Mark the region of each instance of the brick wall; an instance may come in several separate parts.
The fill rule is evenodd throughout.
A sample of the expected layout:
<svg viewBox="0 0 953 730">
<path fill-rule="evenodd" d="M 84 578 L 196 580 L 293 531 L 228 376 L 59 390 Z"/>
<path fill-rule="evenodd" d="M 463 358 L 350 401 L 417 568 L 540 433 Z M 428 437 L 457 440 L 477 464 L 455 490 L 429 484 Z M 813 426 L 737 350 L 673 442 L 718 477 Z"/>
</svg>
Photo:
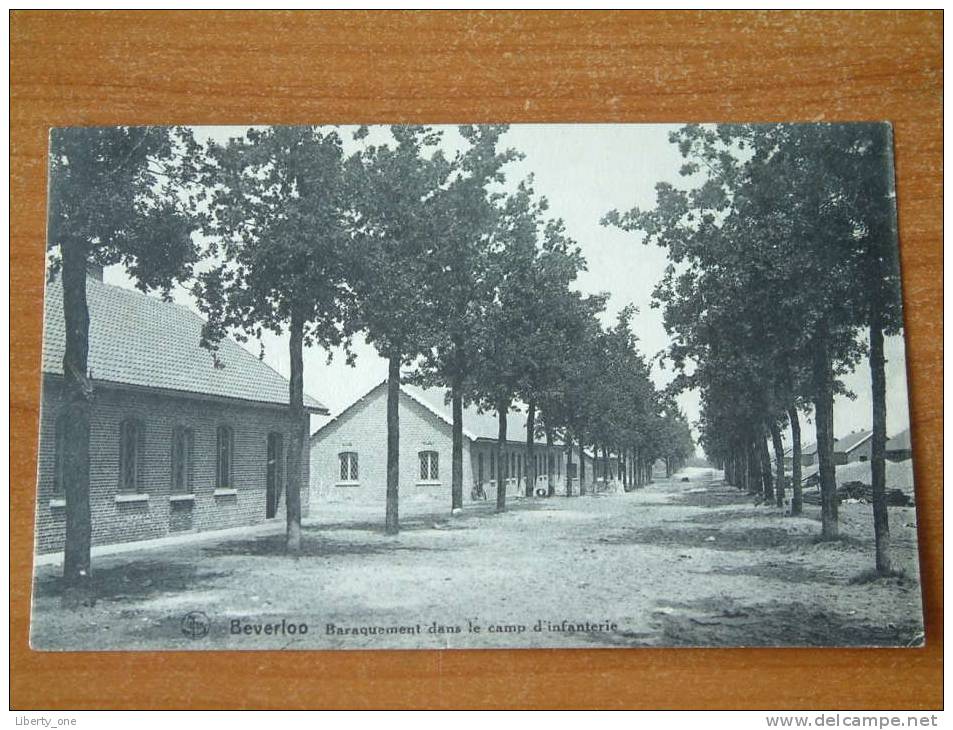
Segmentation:
<svg viewBox="0 0 953 730">
<path fill-rule="evenodd" d="M 97 386 L 90 427 L 90 492 L 94 546 L 161 537 L 173 533 L 193 532 L 256 524 L 266 520 L 266 449 L 268 432 L 283 433 L 284 455 L 287 459 L 292 427 L 284 407 L 222 402 Z M 47 376 L 44 380 L 38 460 L 36 538 L 38 553 L 62 551 L 65 533 L 65 509 L 50 501 L 63 495 L 54 495 L 55 419 L 62 393 L 61 379 Z M 141 492 L 149 497 L 147 501 L 123 502 L 116 500 L 119 482 L 119 424 L 128 417 L 138 418 L 145 431 L 141 471 Z M 170 501 L 172 431 L 177 425 L 194 429 L 193 501 Z M 219 425 L 231 426 L 234 436 L 234 495 L 216 496 L 216 432 Z M 307 516 L 309 505 L 309 465 L 306 457 L 302 469 L 302 512 Z M 284 502 L 282 497 L 275 520 L 284 520 Z"/>
</svg>

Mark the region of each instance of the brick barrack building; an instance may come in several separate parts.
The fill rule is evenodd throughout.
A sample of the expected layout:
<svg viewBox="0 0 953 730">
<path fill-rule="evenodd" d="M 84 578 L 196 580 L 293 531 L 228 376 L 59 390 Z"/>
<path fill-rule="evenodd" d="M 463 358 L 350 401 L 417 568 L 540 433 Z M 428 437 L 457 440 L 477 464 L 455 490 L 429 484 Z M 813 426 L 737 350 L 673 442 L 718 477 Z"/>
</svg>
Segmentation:
<svg viewBox="0 0 953 730">
<path fill-rule="evenodd" d="M 102 283 L 101 271 L 86 278 L 90 317 L 88 374 L 94 387 L 90 424 L 90 496 L 94 546 L 163 537 L 167 535 L 250 525 L 285 516 L 283 494 L 288 446 L 294 427 L 308 429 L 308 415 L 301 424 L 292 423 L 287 408 L 289 394 L 288 381 L 238 344 L 227 339 L 220 343 L 216 361 L 199 343 L 203 320 L 188 308 L 134 291 Z M 65 340 L 61 283 L 58 278 L 47 285 L 42 367 L 43 375 L 38 468 L 36 543 L 39 554 L 63 550 L 65 533 L 65 496 L 62 489 L 62 368 Z M 302 466 L 302 513 L 308 515 L 308 458 Z M 326 408 L 306 394 L 305 407 L 308 414 L 328 414 Z"/>
</svg>

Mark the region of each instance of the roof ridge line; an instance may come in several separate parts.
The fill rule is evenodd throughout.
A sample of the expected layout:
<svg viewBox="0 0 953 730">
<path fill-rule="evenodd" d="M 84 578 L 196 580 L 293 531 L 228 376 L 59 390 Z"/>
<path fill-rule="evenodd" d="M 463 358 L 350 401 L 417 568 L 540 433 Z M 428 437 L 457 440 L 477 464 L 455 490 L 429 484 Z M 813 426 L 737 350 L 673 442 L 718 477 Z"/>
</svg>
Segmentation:
<svg viewBox="0 0 953 730">
<path fill-rule="evenodd" d="M 430 404 L 415 395 L 406 388 L 405 383 L 401 382 L 400 387 L 401 392 L 402 392 L 431 413 L 436 416 L 445 423 L 453 426 L 452 417 L 448 419 L 445 414 L 441 413 Z M 478 439 L 469 429 L 463 428 L 461 423 L 461 429 L 463 434 L 473 442 Z"/>
<path fill-rule="evenodd" d="M 325 423 L 318 427 L 314 432 L 310 434 L 309 439 L 311 439 L 318 435 L 321 431 L 327 428 L 337 421 L 358 404 L 363 401 L 377 389 L 388 382 L 386 378 L 382 381 L 377 383 L 362 395 L 355 399 L 336 415 L 332 417 Z"/>
</svg>

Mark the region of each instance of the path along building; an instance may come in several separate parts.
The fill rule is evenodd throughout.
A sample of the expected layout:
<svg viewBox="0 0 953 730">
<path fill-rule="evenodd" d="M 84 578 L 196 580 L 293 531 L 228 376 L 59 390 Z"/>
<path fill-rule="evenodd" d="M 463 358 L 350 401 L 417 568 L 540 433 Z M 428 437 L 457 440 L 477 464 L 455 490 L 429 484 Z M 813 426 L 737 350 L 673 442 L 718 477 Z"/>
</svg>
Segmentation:
<svg viewBox="0 0 953 730">
<path fill-rule="evenodd" d="M 311 486 L 313 500 L 384 502 L 386 490 L 387 425 L 386 421 L 387 381 L 376 386 L 315 432 L 311 438 Z M 401 497 L 423 495 L 451 495 L 452 411 L 444 389 L 425 389 L 402 384 L 398 410 L 400 443 L 399 461 Z M 479 413 L 474 407 L 465 407 L 463 415 L 463 473 L 464 499 L 495 499 L 498 420 L 495 413 Z M 509 413 L 507 420 L 507 442 L 503 454 L 508 495 L 525 494 L 528 460 L 525 414 Z M 538 475 L 535 488 L 546 489 L 547 459 L 557 493 L 565 491 L 566 453 L 561 445 L 547 446 L 544 440 L 536 439 L 534 449 Z M 572 477 L 578 490 L 578 449 L 574 449 Z M 587 483 L 591 481 L 593 463 L 591 456 L 586 454 Z"/>
<path fill-rule="evenodd" d="M 288 381 L 232 340 L 220 342 L 216 365 L 210 352 L 198 346 L 203 320 L 189 308 L 101 282 L 101 272 L 87 277 L 87 296 L 90 316 L 88 374 L 94 389 L 90 422 L 90 493 L 93 545 L 157 538 L 166 535 L 256 524 L 272 518 L 284 518 L 283 498 L 288 443 L 295 428 L 308 429 L 309 416 L 294 424 L 288 412 Z M 65 338 L 61 284 L 58 280 L 47 284 L 42 368 L 43 374 L 38 465 L 36 548 L 41 554 L 64 549 L 66 497 L 62 485 L 64 419 L 62 366 Z M 302 513 L 308 514 L 308 458 L 302 465 Z M 306 395 L 305 408 L 309 414 L 327 414 L 327 408 Z"/>
</svg>

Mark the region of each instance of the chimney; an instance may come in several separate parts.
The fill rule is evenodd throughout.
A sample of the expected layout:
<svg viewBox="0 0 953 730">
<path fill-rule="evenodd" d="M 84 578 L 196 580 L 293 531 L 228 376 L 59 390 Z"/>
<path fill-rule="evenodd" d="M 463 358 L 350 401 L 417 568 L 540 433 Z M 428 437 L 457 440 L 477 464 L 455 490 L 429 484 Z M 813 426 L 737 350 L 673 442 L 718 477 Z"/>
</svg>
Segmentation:
<svg viewBox="0 0 953 730">
<path fill-rule="evenodd" d="M 97 263 L 91 261 L 87 263 L 87 276 L 88 276 L 100 282 L 103 282 L 104 269 L 103 266 Z"/>
</svg>

